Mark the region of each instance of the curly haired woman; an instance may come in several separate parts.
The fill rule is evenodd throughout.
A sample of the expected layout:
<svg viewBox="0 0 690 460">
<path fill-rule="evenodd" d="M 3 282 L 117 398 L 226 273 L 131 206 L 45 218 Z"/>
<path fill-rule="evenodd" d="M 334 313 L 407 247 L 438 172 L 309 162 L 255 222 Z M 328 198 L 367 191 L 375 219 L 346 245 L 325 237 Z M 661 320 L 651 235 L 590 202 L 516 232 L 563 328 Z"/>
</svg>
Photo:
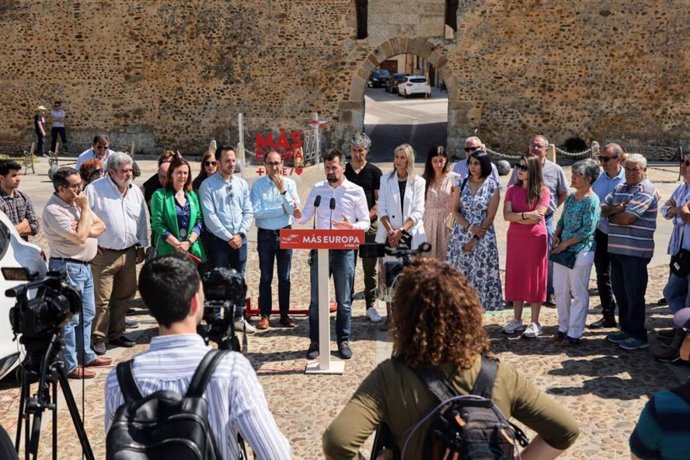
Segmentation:
<svg viewBox="0 0 690 460">
<path fill-rule="evenodd" d="M 431 367 L 441 371 L 453 388 L 460 394 L 468 394 L 475 384 L 481 367 L 482 355 L 489 355 L 489 342 L 482 325 L 483 310 L 476 293 L 463 275 L 448 264 L 432 258 L 418 258 L 406 268 L 396 291 L 392 320 L 393 358 L 380 363 L 364 380 L 351 399 L 323 435 L 323 445 L 326 458 L 332 459 L 355 458 L 359 448 L 381 423 L 387 424 L 399 447 L 403 447 L 412 428 L 437 405 L 436 399 L 412 370 Z M 513 416 L 538 434 L 521 453 L 523 459 L 546 459 L 555 458 L 575 441 L 579 433 L 576 423 L 569 413 L 526 378 L 505 363 L 499 362 L 491 399 L 507 417 Z M 425 422 L 410 437 L 403 459 L 424 459 L 423 445 L 429 422 Z"/>
</svg>

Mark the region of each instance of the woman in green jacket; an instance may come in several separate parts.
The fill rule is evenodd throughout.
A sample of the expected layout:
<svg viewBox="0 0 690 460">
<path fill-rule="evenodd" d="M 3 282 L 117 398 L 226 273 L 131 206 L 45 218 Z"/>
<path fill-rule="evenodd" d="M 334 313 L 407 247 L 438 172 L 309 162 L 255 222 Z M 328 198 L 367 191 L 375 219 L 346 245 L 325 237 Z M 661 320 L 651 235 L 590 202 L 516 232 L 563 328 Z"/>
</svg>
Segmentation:
<svg viewBox="0 0 690 460">
<path fill-rule="evenodd" d="M 183 157 L 179 156 L 174 158 L 169 168 L 166 186 L 158 190 L 154 193 L 150 203 L 151 213 L 152 232 L 157 236 L 154 242 L 158 255 L 170 254 L 176 251 L 191 255 L 190 259 L 200 262 L 206 261 L 206 255 L 204 249 L 199 240 L 202 228 L 202 214 L 197 195 L 192 189 L 191 169 L 189 164 Z"/>
</svg>

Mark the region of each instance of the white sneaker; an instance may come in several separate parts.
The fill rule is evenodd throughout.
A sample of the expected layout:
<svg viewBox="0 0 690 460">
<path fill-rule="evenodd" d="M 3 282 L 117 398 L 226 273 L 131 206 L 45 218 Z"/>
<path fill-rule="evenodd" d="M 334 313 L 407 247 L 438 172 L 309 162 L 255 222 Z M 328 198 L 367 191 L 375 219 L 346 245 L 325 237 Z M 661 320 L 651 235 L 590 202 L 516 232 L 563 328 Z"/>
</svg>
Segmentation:
<svg viewBox="0 0 690 460">
<path fill-rule="evenodd" d="M 246 333 L 251 334 L 255 333 L 257 329 L 253 326 L 243 318 L 236 320 L 233 325 L 235 331 L 238 332 L 244 332 L 246 327 Z"/>
<path fill-rule="evenodd" d="M 524 326 L 523 325 L 522 320 L 513 319 L 509 323 L 504 326 L 503 331 L 504 333 L 509 334 L 514 334 L 520 332 L 524 330 Z"/>
<path fill-rule="evenodd" d="M 536 338 L 541 335 L 542 331 L 541 325 L 538 323 L 531 323 L 525 330 L 522 335 L 525 338 Z"/>
<path fill-rule="evenodd" d="M 369 320 L 374 323 L 379 323 L 382 319 L 382 318 L 374 306 L 366 310 L 366 315 Z"/>
</svg>

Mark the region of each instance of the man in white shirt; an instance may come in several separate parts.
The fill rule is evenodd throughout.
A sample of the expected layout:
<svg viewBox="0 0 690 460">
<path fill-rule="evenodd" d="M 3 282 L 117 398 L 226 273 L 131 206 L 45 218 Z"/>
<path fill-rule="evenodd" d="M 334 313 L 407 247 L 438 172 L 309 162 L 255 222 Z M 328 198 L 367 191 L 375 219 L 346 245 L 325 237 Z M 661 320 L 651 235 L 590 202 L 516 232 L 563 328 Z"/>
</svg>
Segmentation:
<svg viewBox="0 0 690 460">
<path fill-rule="evenodd" d="M 369 212 L 366 198 L 363 188 L 347 180 L 344 174 L 345 168 L 345 161 L 343 153 L 334 149 L 326 154 L 324 166 L 326 180 L 316 183 L 308 195 L 301 218 L 297 219 L 297 223 L 306 223 L 315 215 L 315 229 L 358 229 L 366 232 L 370 226 Z M 352 354 L 349 343 L 351 324 L 351 296 L 354 279 L 354 250 L 331 250 L 329 256 L 329 270 L 333 276 L 337 306 L 336 323 L 336 333 L 339 357 L 350 360 Z M 318 269 L 316 251 L 312 251 L 310 258 L 311 299 L 309 308 L 310 342 L 307 359 L 315 359 L 319 356 L 318 337 Z"/>
<path fill-rule="evenodd" d="M 54 102 L 54 104 L 50 111 L 51 121 L 51 146 L 50 151 L 55 153 L 58 135 L 60 136 L 62 143 L 62 149 L 64 152 L 68 152 L 65 127 L 65 121 L 66 113 L 62 105 L 62 101 L 59 100 Z"/>
<path fill-rule="evenodd" d="M 79 170 L 83 162 L 90 159 L 99 159 L 105 165 L 109 157 L 114 152 L 109 149 L 110 143 L 108 136 L 104 135 L 97 135 L 93 138 L 92 147 L 86 150 L 79 155 L 75 168 L 75 169 Z"/>
<path fill-rule="evenodd" d="M 199 276 L 195 266 L 177 253 L 157 258 L 145 264 L 141 270 L 139 288 L 143 300 L 159 326 L 159 336 L 152 338 L 149 350 L 136 356 L 133 361 L 132 374 L 142 395 L 146 396 L 158 390 L 174 391 L 179 394 L 185 394 L 197 366 L 210 349 L 195 331 L 203 316 L 204 294 Z M 204 396 L 208 401 L 208 420 L 215 442 L 218 459 L 238 459 L 240 454 L 237 439 L 238 433 L 246 440 L 259 459 L 286 460 L 291 458 L 290 445 L 278 427 L 269 409 L 262 387 L 250 362 L 241 353 L 229 352 L 219 363 L 205 390 Z M 105 392 L 105 432 L 110 429 L 116 411 L 125 401 L 118 383 L 117 372 L 114 368 L 108 376 Z"/>
<path fill-rule="evenodd" d="M 125 336 L 125 316 L 136 293 L 136 264 L 144 261 L 144 250 L 148 245 L 148 222 L 144 198 L 140 188 L 132 184 L 132 158 L 124 152 L 113 152 L 108 159 L 106 176 L 90 184 L 85 191 L 94 212 L 105 222 L 106 230 L 98 239 L 98 253 L 92 263 L 95 288 L 96 310 L 93 333 L 93 350 L 100 355 L 105 353 L 107 340 L 114 346 L 131 347 L 136 343 Z"/>
</svg>

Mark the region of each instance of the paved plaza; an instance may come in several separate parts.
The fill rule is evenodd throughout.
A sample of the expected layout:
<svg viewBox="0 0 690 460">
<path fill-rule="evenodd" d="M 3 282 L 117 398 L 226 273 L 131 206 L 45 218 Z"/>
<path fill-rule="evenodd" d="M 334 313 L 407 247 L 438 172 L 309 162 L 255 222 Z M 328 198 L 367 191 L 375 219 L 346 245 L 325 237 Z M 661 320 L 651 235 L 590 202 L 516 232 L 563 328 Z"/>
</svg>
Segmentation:
<svg viewBox="0 0 690 460">
<path fill-rule="evenodd" d="M 654 334 L 650 334 L 652 347 L 645 351 L 626 352 L 603 339 L 608 330 L 586 332 L 581 346 L 567 349 L 559 347 L 550 339 L 557 323 L 555 309 L 543 308 L 544 337 L 531 341 L 502 335 L 500 328 L 513 314 L 508 310 L 485 315 L 485 324 L 495 351 L 499 357 L 526 375 L 574 414 L 581 430 L 581 436 L 563 458 L 574 459 L 630 459 L 627 442 L 640 411 L 651 394 L 677 385 L 690 374 L 690 368 L 656 363 L 651 355 L 656 345 Z M 308 322 L 305 316 L 296 316 L 297 328 L 287 329 L 276 327 L 249 337 L 248 356 L 257 372 L 278 425 L 290 441 L 295 459 L 321 459 L 321 435 L 328 424 L 338 413 L 362 380 L 380 361 L 390 356 L 390 345 L 385 334 L 365 318 L 363 299 L 353 302 L 352 341 L 353 359 L 346 361 L 344 375 L 304 375 L 305 354 L 308 343 Z M 108 368 L 97 369 L 97 378 L 85 381 L 71 381 L 71 387 L 81 408 L 83 399 L 86 431 L 97 458 L 104 458 L 105 448 L 103 391 Z M 669 328 L 672 320 L 668 308 L 657 306 L 668 272 L 665 252 L 671 229 L 670 224 L 659 217 L 655 255 L 650 266 L 650 281 L 647 293 L 647 325 L 649 329 Z M 131 332 L 138 345 L 132 349 L 115 348 L 109 351 L 116 364 L 147 349 L 150 338 L 156 334 L 156 325 L 138 299 L 134 304 L 140 326 Z M 296 309 L 307 308 L 309 300 L 309 271 L 306 251 L 295 251 L 292 274 L 292 306 Z M 0 382 L 0 421 L 14 439 L 19 401 L 19 388 L 11 377 Z M 52 190 L 46 174 L 48 161 L 41 159 L 35 173 L 24 176 L 21 189 L 33 199 L 39 215 Z M 65 404 L 60 402 L 58 431 L 60 459 L 79 459 L 79 444 Z M 677 185 L 678 173 L 676 164 L 649 165 L 649 176 L 666 199 Z M 250 245 L 247 282 L 252 303 L 257 301 L 259 272 L 255 230 L 249 236 Z M 303 200 L 313 183 L 323 178 L 323 170 L 319 165 L 306 169 L 301 176 L 295 176 Z M 51 418 L 46 413 L 38 458 L 49 458 L 51 443 Z M 496 221 L 501 261 L 504 266 L 506 224 L 499 211 Z M 138 161 L 144 175 L 136 181 L 139 185 L 156 170 L 155 159 Z M 591 296 L 591 318 L 598 318 L 598 296 Z M 246 166 L 244 175 L 250 182 L 256 175 L 255 168 Z M 362 290 L 361 268 L 357 270 L 355 293 Z M 43 236 L 39 235 L 34 241 L 47 251 Z M 331 343 L 333 358 L 337 360 L 335 342 Z M 390 163 L 381 165 L 384 172 L 391 169 Z M 570 167 L 565 167 L 566 175 L 570 178 Z M 371 438 L 363 450 L 370 447 Z"/>
</svg>

